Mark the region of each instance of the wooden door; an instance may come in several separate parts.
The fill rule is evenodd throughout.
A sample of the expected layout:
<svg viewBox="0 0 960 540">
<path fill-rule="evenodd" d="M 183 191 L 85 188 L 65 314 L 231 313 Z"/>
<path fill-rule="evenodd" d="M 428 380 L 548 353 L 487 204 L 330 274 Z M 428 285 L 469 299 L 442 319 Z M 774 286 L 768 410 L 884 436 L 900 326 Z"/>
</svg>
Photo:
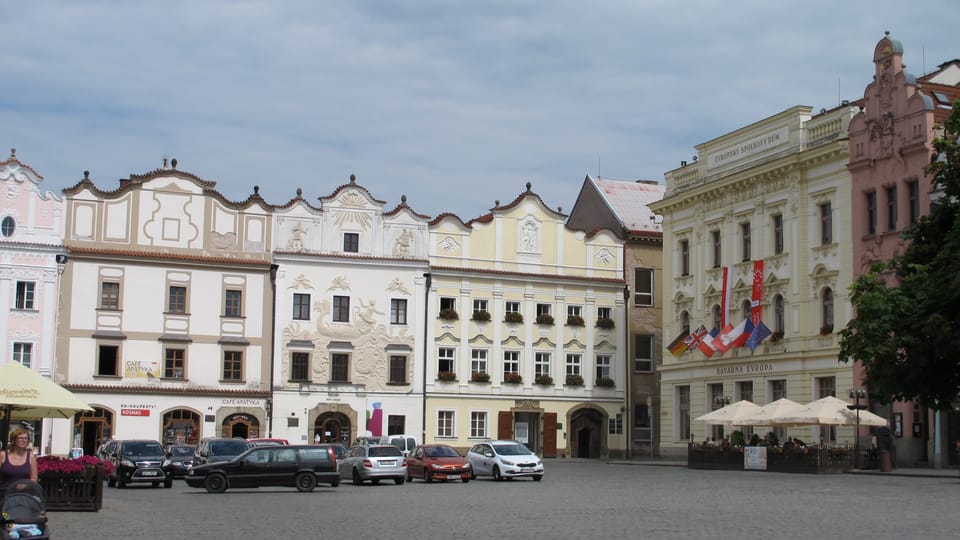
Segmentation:
<svg viewBox="0 0 960 540">
<path fill-rule="evenodd" d="M 557 413 L 544 413 L 543 420 L 543 457 L 556 457 L 557 443 Z"/>
<path fill-rule="evenodd" d="M 499 411 L 498 418 L 498 439 L 506 440 L 513 439 L 514 435 L 513 427 L 513 415 L 511 411 Z"/>
</svg>

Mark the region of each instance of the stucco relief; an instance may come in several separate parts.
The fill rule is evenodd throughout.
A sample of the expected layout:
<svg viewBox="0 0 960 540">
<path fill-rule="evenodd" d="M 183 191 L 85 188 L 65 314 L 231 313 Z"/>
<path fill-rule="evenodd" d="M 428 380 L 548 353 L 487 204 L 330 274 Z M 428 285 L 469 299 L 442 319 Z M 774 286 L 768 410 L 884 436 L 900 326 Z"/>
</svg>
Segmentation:
<svg viewBox="0 0 960 540">
<path fill-rule="evenodd" d="M 345 276 L 338 276 L 331 280 L 331 283 L 327 290 L 329 291 L 336 290 L 344 290 L 351 291 L 350 285 Z"/>
<path fill-rule="evenodd" d="M 235 248 L 237 244 L 237 236 L 235 232 L 230 232 L 222 234 L 215 231 L 211 231 L 210 234 L 212 246 L 216 249 L 221 250 L 226 250 Z"/>
<path fill-rule="evenodd" d="M 396 277 L 387 284 L 386 291 L 389 292 L 398 292 L 405 295 L 410 296 L 412 293 L 408 290 L 406 286 L 400 278 Z"/>
<path fill-rule="evenodd" d="M 301 251 L 305 249 L 308 232 L 302 223 L 296 223 L 290 231 L 290 237 L 288 240 L 287 247 L 296 251 Z"/>
<path fill-rule="evenodd" d="M 414 234 L 408 229 L 403 229 L 394 241 L 393 252 L 393 256 L 403 258 L 409 257 L 411 255 L 414 238 Z"/>
<path fill-rule="evenodd" d="M 305 275 L 301 273 L 291 281 L 291 285 L 287 289 L 300 289 L 311 290 L 314 288 L 311 282 Z"/>
<path fill-rule="evenodd" d="M 365 207 L 367 200 L 359 191 L 353 190 L 348 190 L 343 193 L 339 199 L 339 202 L 345 206 L 360 207 Z"/>
<path fill-rule="evenodd" d="M 869 119 L 866 121 L 868 128 L 871 143 L 870 147 L 871 151 L 871 157 L 874 159 L 880 159 L 889 157 L 893 155 L 894 131 L 893 113 L 886 112 L 877 119 Z"/>
<path fill-rule="evenodd" d="M 540 225 L 532 218 L 526 218 L 520 225 L 520 243 L 519 250 L 530 253 L 540 253 Z"/>
<path fill-rule="evenodd" d="M 456 250 L 461 246 L 452 236 L 447 236 L 438 242 L 438 246 L 445 252 L 451 252 Z"/>
<path fill-rule="evenodd" d="M 598 261 L 605 266 L 610 264 L 615 258 L 614 254 L 610 250 L 606 248 L 602 248 L 596 251 L 595 256 Z"/>
<path fill-rule="evenodd" d="M 349 224 L 358 226 L 361 230 L 365 231 L 369 230 L 372 222 L 371 213 L 360 211 L 352 211 L 338 210 L 333 213 L 333 222 L 339 227 Z"/>
</svg>

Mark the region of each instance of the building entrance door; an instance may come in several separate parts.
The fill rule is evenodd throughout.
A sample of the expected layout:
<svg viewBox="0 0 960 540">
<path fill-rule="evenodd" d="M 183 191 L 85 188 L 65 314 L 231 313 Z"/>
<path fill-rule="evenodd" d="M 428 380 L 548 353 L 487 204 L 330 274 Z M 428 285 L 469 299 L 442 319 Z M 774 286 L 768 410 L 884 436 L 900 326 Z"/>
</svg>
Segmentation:
<svg viewBox="0 0 960 540">
<path fill-rule="evenodd" d="M 319 440 L 322 443 L 340 443 L 346 445 L 350 444 L 349 440 L 351 429 L 351 425 L 349 419 L 341 413 L 332 413 L 328 412 L 321 415 L 315 420 L 313 441 Z"/>
</svg>

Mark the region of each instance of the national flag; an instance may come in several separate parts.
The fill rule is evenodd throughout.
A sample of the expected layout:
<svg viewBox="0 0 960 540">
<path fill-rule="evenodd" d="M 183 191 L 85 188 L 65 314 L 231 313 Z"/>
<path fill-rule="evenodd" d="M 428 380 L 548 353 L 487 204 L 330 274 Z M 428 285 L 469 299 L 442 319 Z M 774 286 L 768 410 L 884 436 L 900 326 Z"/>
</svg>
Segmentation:
<svg viewBox="0 0 960 540">
<path fill-rule="evenodd" d="M 761 304 L 763 292 L 764 261 L 761 259 L 754 262 L 752 285 L 751 308 L 751 322 L 755 327 L 761 322 L 762 310 Z"/>
<path fill-rule="evenodd" d="M 726 352 L 731 347 L 732 339 L 728 341 L 724 338 L 734 331 L 734 327 L 728 324 L 721 330 L 718 333 L 713 339 L 712 344 L 715 349 L 722 354 Z"/>
<path fill-rule="evenodd" d="M 687 350 L 685 340 L 689 335 L 689 331 L 684 331 L 666 347 L 674 356 L 678 357 Z"/>
<path fill-rule="evenodd" d="M 708 357 L 712 356 L 713 352 L 713 347 L 707 342 L 712 339 L 709 332 L 704 325 L 701 324 L 688 338 L 687 343 L 687 349 L 690 350 L 697 348 L 703 352 Z"/>
<path fill-rule="evenodd" d="M 728 324 L 731 296 L 733 288 L 732 281 L 732 273 L 729 267 L 723 267 L 722 272 L 721 310 L 721 316 L 720 327 L 725 328 Z"/>
<path fill-rule="evenodd" d="M 772 333 L 761 320 L 755 327 L 751 333 L 745 345 L 747 347 L 752 351 L 765 339 Z"/>
<path fill-rule="evenodd" d="M 710 348 L 713 353 L 720 352 L 721 356 L 724 353 L 718 350 L 716 343 L 717 336 L 720 334 L 720 330 L 716 327 L 713 327 L 710 331 L 708 336 L 704 338 L 703 342 L 707 344 Z"/>
<path fill-rule="evenodd" d="M 738 348 L 744 346 L 752 333 L 754 329 L 754 325 L 749 318 L 745 319 L 745 323 L 743 327 L 743 331 L 741 333 L 733 342 L 733 346 Z"/>
</svg>

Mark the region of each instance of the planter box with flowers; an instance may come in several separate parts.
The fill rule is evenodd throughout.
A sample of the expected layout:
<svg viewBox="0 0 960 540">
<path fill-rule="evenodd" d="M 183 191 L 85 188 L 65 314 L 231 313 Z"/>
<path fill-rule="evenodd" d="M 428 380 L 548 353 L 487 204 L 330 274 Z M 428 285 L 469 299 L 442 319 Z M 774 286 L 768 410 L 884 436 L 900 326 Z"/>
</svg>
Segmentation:
<svg viewBox="0 0 960 540">
<path fill-rule="evenodd" d="M 606 329 L 613 329 L 615 326 L 614 320 L 609 318 L 599 318 L 596 322 L 595 326 L 599 328 Z"/>
<path fill-rule="evenodd" d="M 524 381 L 522 377 L 519 373 L 509 372 L 504 374 L 504 378 L 503 382 L 507 384 L 520 384 Z"/>
<path fill-rule="evenodd" d="M 581 375 L 573 374 L 567 374 L 565 380 L 565 384 L 568 386 L 582 386 L 584 383 L 583 377 Z"/>
<path fill-rule="evenodd" d="M 440 371 L 437 376 L 438 381 L 456 381 L 456 373 L 451 371 Z"/>
<path fill-rule="evenodd" d="M 584 319 L 580 316 L 575 315 L 571 315 L 567 317 L 566 325 L 569 326 L 581 326 L 581 327 L 585 325 Z"/>
<path fill-rule="evenodd" d="M 553 378 L 548 375 L 541 374 L 535 377 L 535 384 L 540 385 L 553 385 Z"/>
<path fill-rule="evenodd" d="M 455 320 L 459 319 L 458 314 L 455 309 L 450 308 L 446 308 L 439 311 L 438 315 L 440 319 L 451 320 Z"/>
<path fill-rule="evenodd" d="M 595 385 L 599 387 L 611 388 L 615 387 L 615 382 L 612 378 L 606 377 L 602 377 L 596 380 Z"/>
<path fill-rule="evenodd" d="M 91 456 L 70 459 L 53 456 L 42 456 L 37 459 L 38 469 L 38 479 L 43 491 L 47 510 L 98 511 L 102 506 L 102 501 L 104 481 L 113 468 L 113 464 Z"/>
<path fill-rule="evenodd" d="M 516 312 L 507 312 L 504 316 L 504 322 L 509 323 L 523 323 L 523 314 Z"/>
<path fill-rule="evenodd" d="M 552 315 L 548 314 L 541 314 L 537 316 L 536 321 L 537 324 L 546 325 L 554 325 L 554 319 Z"/>
<path fill-rule="evenodd" d="M 490 374 L 486 372 L 478 372 L 474 371 L 471 375 L 471 382 L 478 382 L 485 383 L 490 381 Z"/>
<path fill-rule="evenodd" d="M 490 321 L 491 317 L 490 313 L 488 311 L 484 311 L 474 311 L 472 315 L 472 319 L 477 322 L 485 322 Z"/>
</svg>

